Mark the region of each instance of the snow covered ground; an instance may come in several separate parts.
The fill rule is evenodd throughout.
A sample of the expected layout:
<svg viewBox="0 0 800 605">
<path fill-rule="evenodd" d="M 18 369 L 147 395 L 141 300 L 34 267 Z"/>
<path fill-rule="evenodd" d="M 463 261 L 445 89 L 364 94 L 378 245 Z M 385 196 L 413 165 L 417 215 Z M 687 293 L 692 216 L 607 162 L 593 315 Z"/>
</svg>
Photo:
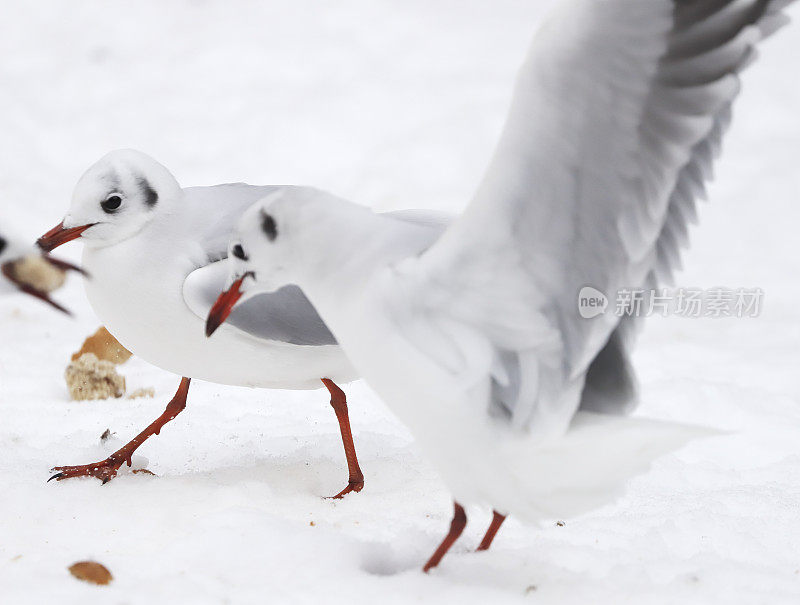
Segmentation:
<svg viewBox="0 0 800 605">
<path fill-rule="evenodd" d="M 23 296 L 0 298 L 0 603 L 512 603 L 797 603 L 800 598 L 800 260 L 796 247 L 800 196 L 799 21 L 764 45 L 761 59 L 748 74 L 708 206 L 704 204 L 679 285 L 764 288 L 764 311 L 758 319 L 650 319 L 635 358 L 644 393 L 638 414 L 715 426 L 729 434 L 690 445 L 633 482 L 622 501 L 586 516 L 530 528 L 509 520 L 489 553 L 472 553 L 488 521 L 489 511 L 472 511 L 467 532 L 438 570 L 426 577 L 418 569 L 441 538 L 452 512 L 448 494 L 403 428 L 361 382 L 346 387 L 358 449 L 367 480 L 365 490 L 340 502 L 321 499 L 341 488 L 347 475 L 336 423 L 324 392 L 255 391 L 196 383 L 186 412 L 142 448 L 139 460 L 159 476 L 125 473 L 105 486 L 91 479 L 45 484 L 51 465 L 91 462 L 107 454 L 98 437 L 107 428 L 127 440 L 160 413 L 179 379 L 136 359 L 123 368 L 131 387 L 155 386 L 157 398 L 70 404 L 62 374 L 68 359 L 97 323 L 75 278 L 57 296 L 77 312 L 72 321 Z M 21 3 L 0 1 L 0 218 L 32 239 L 60 220 L 80 172 L 110 148 L 137 147 L 168 165 L 184 185 L 235 181 L 312 184 L 379 208 L 428 207 L 456 210 L 467 200 L 491 151 L 508 102 L 512 78 L 545 2 L 506 0 L 283 2 L 44 0 Z M 96 587 L 72 579 L 66 567 L 83 558 L 104 563 L 116 577 L 110 586 Z M 61 253 L 77 261 L 80 245 L 71 245 Z"/>
</svg>

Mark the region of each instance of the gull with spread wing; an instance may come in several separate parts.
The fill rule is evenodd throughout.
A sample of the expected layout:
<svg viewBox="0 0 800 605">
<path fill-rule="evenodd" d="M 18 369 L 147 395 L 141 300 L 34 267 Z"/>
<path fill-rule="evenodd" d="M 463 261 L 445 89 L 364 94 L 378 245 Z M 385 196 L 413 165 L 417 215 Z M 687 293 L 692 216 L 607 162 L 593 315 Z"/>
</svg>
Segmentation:
<svg viewBox="0 0 800 605">
<path fill-rule="evenodd" d="M 38 243 L 46 252 L 78 238 L 84 243 L 83 265 L 92 277 L 85 281 L 86 294 L 95 312 L 121 344 L 142 359 L 183 377 L 177 392 L 162 415 L 125 446 L 103 461 L 84 465 L 56 467 L 55 480 L 89 475 L 108 482 L 126 461 L 130 466 L 133 452 L 185 408 L 190 382 L 193 378 L 222 384 L 279 389 L 328 389 L 342 435 L 349 472 L 348 485 L 334 497 L 361 490 L 365 481 L 356 457 L 345 396 L 336 383 L 349 382 L 358 377 L 333 336 L 302 292 L 295 285 L 242 302 L 213 340 L 203 337 L 204 321 L 227 278 L 228 244 L 238 217 L 258 199 L 283 187 L 236 184 L 183 188 L 163 165 L 141 152 L 120 149 L 105 156 L 82 176 L 74 191 L 71 207 L 63 222 L 43 236 Z M 434 212 L 406 211 L 385 216 L 390 233 L 400 235 L 393 251 L 399 259 L 423 251 L 441 234 L 448 219 Z M 240 248 L 230 251 L 236 258 L 245 258 Z M 217 307 L 225 318 L 231 309 Z"/>
<path fill-rule="evenodd" d="M 578 313 L 578 292 L 587 285 L 610 295 L 626 288 L 644 288 L 670 279 L 727 124 L 740 86 L 739 73 L 753 60 L 757 43 L 787 22 L 782 11 L 790 0 L 562 0 L 541 26 L 518 79 L 509 117 L 488 171 L 466 211 L 433 246 L 418 256 L 397 260 L 385 235 L 387 218 L 328 194 L 282 190 L 272 193 L 244 215 L 233 243 L 246 257 L 230 260 L 231 275 L 244 290 L 271 291 L 293 283 L 302 288 L 362 376 L 412 430 L 420 447 L 439 470 L 457 502 L 449 533 L 423 569 L 436 566 L 467 524 L 462 503 L 492 506 L 494 518 L 479 548 L 486 549 L 508 513 L 528 519 L 577 514 L 611 500 L 630 476 L 646 470 L 652 459 L 710 431 L 664 422 L 627 417 L 635 394 L 629 362 L 631 323 L 608 311 L 586 320 Z"/>
</svg>

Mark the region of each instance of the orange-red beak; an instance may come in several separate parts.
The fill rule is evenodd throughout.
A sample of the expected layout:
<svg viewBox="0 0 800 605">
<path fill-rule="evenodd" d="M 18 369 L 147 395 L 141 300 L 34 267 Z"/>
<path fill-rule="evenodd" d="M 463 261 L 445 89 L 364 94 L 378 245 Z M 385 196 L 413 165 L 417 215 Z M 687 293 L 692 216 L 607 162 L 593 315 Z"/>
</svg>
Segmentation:
<svg viewBox="0 0 800 605">
<path fill-rule="evenodd" d="M 244 293 L 240 290 L 244 279 L 252 274 L 247 273 L 235 281 L 228 290 L 224 291 L 216 300 L 209 313 L 206 324 L 206 336 L 209 337 L 226 321 L 233 309 Z"/>
<path fill-rule="evenodd" d="M 90 224 L 72 228 L 66 229 L 62 222 L 39 238 L 37 241 L 39 248 L 48 253 L 58 247 L 79 237 L 88 229 L 95 224 Z"/>
</svg>

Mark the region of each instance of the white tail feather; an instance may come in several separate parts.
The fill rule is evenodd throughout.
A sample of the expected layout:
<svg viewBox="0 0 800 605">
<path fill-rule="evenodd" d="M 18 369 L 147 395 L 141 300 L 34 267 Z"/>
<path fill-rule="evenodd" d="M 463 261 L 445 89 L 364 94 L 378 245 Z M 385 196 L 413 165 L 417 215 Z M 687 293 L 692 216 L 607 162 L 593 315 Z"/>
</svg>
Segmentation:
<svg viewBox="0 0 800 605">
<path fill-rule="evenodd" d="M 575 417 L 567 432 L 563 437 L 545 445 L 540 445 L 526 462 L 525 468 L 517 467 L 520 486 L 525 486 L 523 510 L 511 511 L 523 517 L 568 517 L 583 513 L 603 505 L 618 497 L 630 479 L 647 471 L 654 460 L 679 449 L 692 440 L 722 434 L 717 430 L 663 421 L 580 412 Z"/>
</svg>

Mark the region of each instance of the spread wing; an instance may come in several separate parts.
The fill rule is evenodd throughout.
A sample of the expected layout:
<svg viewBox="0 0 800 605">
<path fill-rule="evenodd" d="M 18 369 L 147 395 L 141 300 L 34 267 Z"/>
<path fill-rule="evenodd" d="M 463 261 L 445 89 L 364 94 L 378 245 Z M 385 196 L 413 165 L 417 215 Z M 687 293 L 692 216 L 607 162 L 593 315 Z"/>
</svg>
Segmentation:
<svg viewBox="0 0 800 605">
<path fill-rule="evenodd" d="M 697 197 L 701 197 L 740 86 L 740 71 L 753 60 L 757 43 L 788 21 L 782 11 L 792 0 L 563 0 L 542 26 L 519 76 L 508 121 L 482 184 L 463 216 L 418 261 L 402 263 L 395 269 L 415 306 L 414 316 L 444 328 L 437 360 L 463 377 L 478 376 L 479 383 L 469 382 L 490 412 L 508 415 L 514 425 L 548 434 L 562 432 L 574 413 L 584 373 L 620 321 L 611 310 L 590 320 L 578 315 L 577 294 L 587 284 L 612 297 L 622 288 L 642 287 L 654 278 L 668 279 L 684 244 Z"/>
</svg>

